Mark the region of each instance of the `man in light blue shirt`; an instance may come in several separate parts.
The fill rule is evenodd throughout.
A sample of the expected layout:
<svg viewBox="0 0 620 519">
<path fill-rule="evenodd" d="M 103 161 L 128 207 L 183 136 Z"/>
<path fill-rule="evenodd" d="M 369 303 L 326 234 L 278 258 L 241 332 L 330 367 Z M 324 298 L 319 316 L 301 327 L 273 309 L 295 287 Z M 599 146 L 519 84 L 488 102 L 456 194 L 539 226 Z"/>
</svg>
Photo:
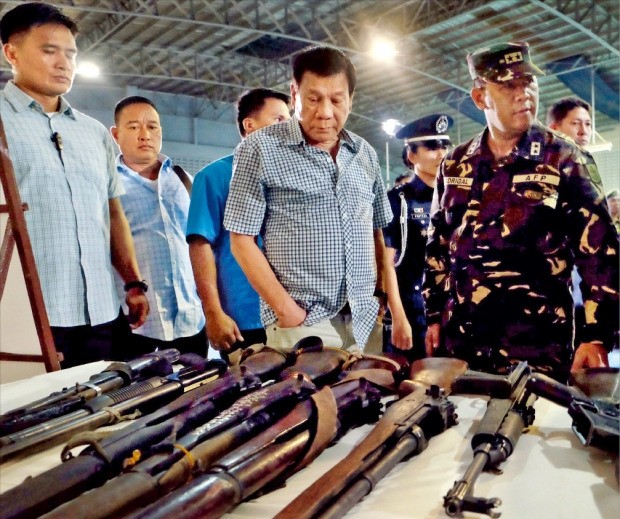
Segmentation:
<svg viewBox="0 0 620 519">
<path fill-rule="evenodd" d="M 0 110 L 21 198 L 30 207 L 25 216 L 56 349 L 64 355 L 63 368 L 98 360 L 127 357 L 132 354 L 124 349 L 129 330 L 126 318 L 120 312 L 120 303 L 114 286 L 113 267 L 117 270 L 127 287 L 125 298 L 133 326 L 141 326 L 148 312 L 148 303 L 140 283 L 141 278 L 128 225 L 118 198 L 124 190 L 115 171 L 113 145 L 108 132 L 101 124 L 72 108 L 62 96 L 70 90 L 75 74 L 77 25 L 54 6 L 41 3 L 24 3 L 6 13 L 0 22 L 0 35 L 5 56 L 13 71 L 13 79 L 0 94 Z"/>
<path fill-rule="evenodd" d="M 209 342 L 214 349 L 219 350 L 223 358 L 228 358 L 228 353 L 253 344 L 264 343 L 266 339 L 259 312 L 259 298 L 230 251 L 230 233 L 223 228 L 224 211 L 232 175 L 233 156 L 229 155 L 208 165 L 196 175 L 192 192 L 187 231 L 187 235 L 196 283 L 207 319 L 207 333 Z M 242 138 L 263 127 L 289 119 L 289 96 L 271 89 L 258 88 L 246 92 L 240 96 L 237 105 L 237 125 Z"/>
<path fill-rule="evenodd" d="M 356 77 L 354 66 L 342 52 L 329 47 L 313 47 L 294 57 L 291 90 L 295 116 L 285 123 L 271 126 L 249 136 L 237 147 L 224 224 L 231 233 L 232 251 L 250 281 L 261 297 L 261 319 L 266 328 L 268 346 L 287 351 L 302 338 L 312 335 L 321 337 L 327 346 L 365 348 L 377 320 L 379 305 L 376 297 L 382 296 L 382 274 L 385 268 L 385 250 L 381 228 L 391 222 L 392 214 L 381 176 L 376 153 L 365 140 L 343 128 L 351 110 Z M 258 248 L 254 237 L 262 234 L 265 248 Z"/>
<path fill-rule="evenodd" d="M 192 352 L 204 357 L 207 353 L 206 336 L 204 330 L 205 321 L 193 278 L 188 248 L 185 237 L 190 197 L 184 181 L 191 182 L 190 177 L 182 171 L 178 174 L 174 171 L 170 159 L 160 153 L 162 145 L 162 129 L 157 109 L 149 99 L 139 96 L 130 96 L 120 101 L 115 108 L 115 126 L 111 128 L 112 135 L 119 146 L 121 153 L 117 158 L 116 165 L 123 182 L 126 192 L 121 198 L 134 240 L 138 261 L 145 276 L 150 280 L 148 295 L 151 312 L 143 326 L 134 330 L 133 344 L 136 351 L 147 352 L 159 348 L 175 348 L 183 353 Z"/>
</svg>

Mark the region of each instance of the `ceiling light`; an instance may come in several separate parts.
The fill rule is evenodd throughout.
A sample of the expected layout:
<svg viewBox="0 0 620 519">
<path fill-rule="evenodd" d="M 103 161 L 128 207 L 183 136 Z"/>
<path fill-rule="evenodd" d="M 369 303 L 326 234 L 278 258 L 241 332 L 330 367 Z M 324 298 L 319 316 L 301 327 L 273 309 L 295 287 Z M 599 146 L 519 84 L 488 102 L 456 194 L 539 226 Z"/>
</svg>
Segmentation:
<svg viewBox="0 0 620 519">
<path fill-rule="evenodd" d="M 612 143 L 610 142 L 605 141 L 594 144 L 591 144 L 586 146 L 586 150 L 590 152 L 590 153 L 594 153 L 606 151 L 611 151 L 612 147 Z"/>
<path fill-rule="evenodd" d="M 382 127 L 383 131 L 392 137 L 393 137 L 397 130 L 402 126 L 400 122 L 398 120 L 394 119 L 388 119 L 382 123 Z"/>
<path fill-rule="evenodd" d="M 76 69 L 76 73 L 82 76 L 90 78 L 94 78 L 100 76 L 100 71 L 99 66 L 94 63 L 90 62 L 81 62 Z"/>
<path fill-rule="evenodd" d="M 378 38 L 373 41 L 370 51 L 370 55 L 374 58 L 378 60 L 387 61 L 392 61 L 397 54 L 398 53 L 394 44 L 394 43 L 384 39 Z"/>
</svg>

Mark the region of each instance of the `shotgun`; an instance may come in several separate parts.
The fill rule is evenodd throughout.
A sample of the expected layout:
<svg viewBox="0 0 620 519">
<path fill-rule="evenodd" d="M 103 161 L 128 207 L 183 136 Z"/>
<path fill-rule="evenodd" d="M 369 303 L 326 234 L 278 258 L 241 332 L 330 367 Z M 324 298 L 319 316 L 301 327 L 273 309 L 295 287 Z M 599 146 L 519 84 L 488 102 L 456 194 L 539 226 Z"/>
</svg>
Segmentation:
<svg viewBox="0 0 620 519">
<path fill-rule="evenodd" d="M 86 402 L 94 398 L 128 385 L 142 377 L 146 373 L 155 374 L 162 376 L 172 373 L 172 364 L 178 361 L 180 357 L 179 351 L 175 349 L 166 349 L 141 356 L 125 363 L 115 362 L 106 367 L 102 372 L 92 375 L 87 382 L 77 383 L 71 387 L 65 388 L 42 399 L 30 403 L 0 416 L 0 437 L 9 435 L 41 423 L 83 408 Z"/>
<path fill-rule="evenodd" d="M 154 377 L 108 393 L 88 401 L 82 409 L 23 430 L 0 438 L 0 462 L 4 462 L 17 456 L 31 455 L 63 442 L 80 432 L 93 430 L 104 425 L 109 425 L 125 420 L 132 412 L 136 418 L 135 410 L 141 414 L 150 412 L 181 395 L 191 387 L 206 382 L 213 377 L 220 375 L 225 366 L 222 360 L 212 360 L 200 365 L 183 368 L 178 372 L 164 377 Z"/>
<path fill-rule="evenodd" d="M 199 470 L 194 471 L 194 479 L 189 483 L 129 517 L 156 519 L 173 517 L 181 513 L 184 518 L 218 518 L 241 501 L 255 494 L 283 481 L 290 475 L 312 461 L 334 439 L 353 426 L 376 420 L 380 407 L 381 391 L 362 378 L 344 381 L 323 389 L 307 400 L 301 402 L 285 417 L 245 444 L 223 457 L 201 475 Z"/>
<path fill-rule="evenodd" d="M 93 519 L 123 515 L 135 510 L 185 484 L 191 478 L 195 464 L 205 469 L 223 456 L 274 424 L 289 412 L 299 401 L 309 398 L 316 390 L 314 382 L 322 383 L 339 378 L 343 365 L 349 357 L 348 353 L 339 349 L 318 348 L 312 342 L 310 347 L 298 347 L 289 358 L 295 360 L 294 365 L 286 367 L 276 378 L 285 379 L 280 382 L 270 384 L 241 398 L 211 421 L 199 426 L 184 436 L 177 435 L 165 446 L 159 445 L 155 454 L 149 457 L 147 452 L 141 453 L 141 461 L 126 472 L 108 482 L 103 486 L 66 503 L 44 517 L 51 518 Z M 264 378 L 271 379 L 276 375 L 270 367 L 270 360 L 281 366 L 282 357 L 272 357 L 273 351 L 267 348 L 256 350 L 242 361 L 242 366 L 249 366 L 261 372 Z M 365 363 L 355 362 L 350 366 L 367 368 L 377 365 L 383 367 L 383 363 L 364 358 Z M 169 443 L 174 441 L 174 449 Z"/>
<path fill-rule="evenodd" d="M 93 488 L 101 485 L 122 471 L 124 463 L 137 450 L 146 451 L 153 445 L 163 441 L 175 432 L 192 426 L 191 421 L 216 416 L 219 411 L 228 407 L 244 392 L 250 391 L 260 386 L 260 380 L 243 368 L 236 368 L 224 373 L 218 378 L 194 388 L 172 402 L 151 414 L 138 419 L 123 429 L 111 432 L 108 436 L 93 442 L 76 457 L 68 450 L 63 451 L 63 463 L 35 477 L 27 479 L 22 483 L 1 495 L 0 519 L 37 517 Z M 227 370 L 224 362 L 218 362 L 220 369 Z"/>
</svg>

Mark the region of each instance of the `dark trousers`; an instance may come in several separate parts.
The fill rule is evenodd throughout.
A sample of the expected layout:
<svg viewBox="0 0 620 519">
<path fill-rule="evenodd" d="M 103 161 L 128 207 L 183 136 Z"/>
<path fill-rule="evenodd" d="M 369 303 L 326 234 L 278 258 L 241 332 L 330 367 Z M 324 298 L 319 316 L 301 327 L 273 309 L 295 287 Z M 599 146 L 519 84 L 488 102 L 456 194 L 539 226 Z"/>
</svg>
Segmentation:
<svg viewBox="0 0 620 519">
<path fill-rule="evenodd" d="M 71 327 L 51 327 L 52 333 L 57 351 L 63 354 L 64 359 L 61 363 L 62 369 L 102 360 L 121 360 L 120 353 L 124 344 L 128 342 L 131 336 L 131 330 L 125 316 L 121 311 L 116 319 L 110 322 L 94 326 L 88 325 L 83 325 Z"/>
<path fill-rule="evenodd" d="M 207 340 L 205 327 L 199 332 L 193 336 L 177 338 L 171 341 L 165 341 L 133 333 L 130 338 L 127 350 L 131 353 L 129 358 L 134 358 L 138 356 L 158 350 L 173 348 L 178 350 L 181 354 L 188 353 L 193 353 L 203 357 L 207 357 Z"/>
</svg>

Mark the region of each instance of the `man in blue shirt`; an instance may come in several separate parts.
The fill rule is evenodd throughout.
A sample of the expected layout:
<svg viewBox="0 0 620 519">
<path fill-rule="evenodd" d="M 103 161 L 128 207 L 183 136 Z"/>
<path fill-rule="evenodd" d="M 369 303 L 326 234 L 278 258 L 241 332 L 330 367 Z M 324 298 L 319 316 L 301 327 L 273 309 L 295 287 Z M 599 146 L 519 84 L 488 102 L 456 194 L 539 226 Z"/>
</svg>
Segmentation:
<svg viewBox="0 0 620 519">
<path fill-rule="evenodd" d="M 6 13 L 0 22 L 0 35 L 5 56 L 13 71 L 13 77 L 0 95 L 0 109 L 21 198 L 30 207 L 25 216 L 56 349 L 64 355 L 63 368 L 98 360 L 127 357 L 129 353 L 124 348 L 129 329 L 126 318 L 120 312 L 120 303 L 115 289 L 112 265 L 117 270 L 127 288 L 125 297 L 132 326 L 141 326 L 148 313 L 148 305 L 135 256 L 132 238 L 119 198 L 124 191 L 114 167 L 113 141 L 103 125 L 72 108 L 62 96 L 70 90 L 75 74 L 77 48 L 75 42 L 76 24 L 55 7 L 41 3 L 24 3 Z"/>
<path fill-rule="evenodd" d="M 126 191 L 121 199 L 131 230 L 138 260 L 143 273 L 150 281 L 150 289 L 147 293 L 151 312 L 145 323 L 134 331 L 132 346 L 138 354 L 158 349 L 175 348 L 183 353 L 190 352 L 206 357 L 207 345 L 204 330 L 205 321 L 193 278 L 188 248 L 184 238 L 191 195 L 183 182 L 192 182 L 186 173 L 182 179 L 173 169 L 170 158 L 160 153 L 162 145 L 162 129 L 157 109 L 149 99 L 139 96 L 130 96 L 120 101 L 115 108 L 115 126 L 110 130 L 122 153 L 117 158 L 116 165 Z"/>
<path fill-rule="evenodd" d="M 290 350 L 301 338 L 318 335 L 327 346 L 364 348 L 377 321 L 379 303 L 375 297 L 382 285 L 385 249 L 381 230 L 392 218 L 375 151 L 360 137 L 343 129 L 351 109 L 356 77 L 354 65 L 341 51 L 328 47 L 312 47 L 294 57 L 291 91 L 295 114 L 289 121 L 263 129 L 247 137 L 236 149 L 229 197 L 226 207 L 224 225 L 231 233 L 231 250 L 261 298 L 261 318 L 267 334 L 267 344 L 277 349 Z M 256 245 L 255 237 L 260 234 L 264 240 L 263 251 Z"/>
<path fill-rule="evenodd" d="M 229 352 L 258 343 L 264 343 L 266 339 L 264 329 L 260 321 L 258 296 L 230 251 L 230 233 L 223 228 L 224 210 L 232 174 L 233 155 L 229 155 L 206 166 L 195 176 L 186 234 L 196 283 L 207 320 L 207 334 L 210 345 L 226 359 Z M 237 125 L 242 138 L 263 127 L 289 119 L 289 96 L 271 89 L 259 88 L 245 92 L 239 99 L 237 105 Z"/>
</svg>

